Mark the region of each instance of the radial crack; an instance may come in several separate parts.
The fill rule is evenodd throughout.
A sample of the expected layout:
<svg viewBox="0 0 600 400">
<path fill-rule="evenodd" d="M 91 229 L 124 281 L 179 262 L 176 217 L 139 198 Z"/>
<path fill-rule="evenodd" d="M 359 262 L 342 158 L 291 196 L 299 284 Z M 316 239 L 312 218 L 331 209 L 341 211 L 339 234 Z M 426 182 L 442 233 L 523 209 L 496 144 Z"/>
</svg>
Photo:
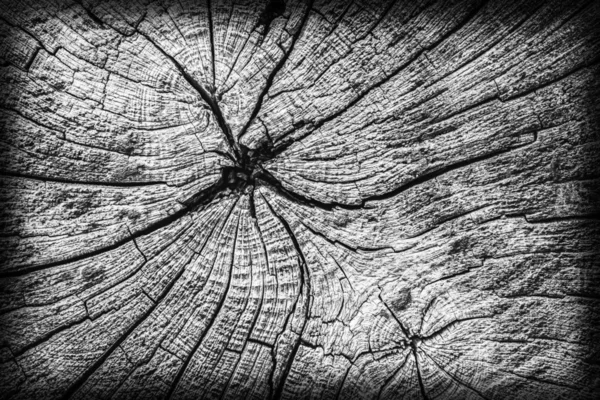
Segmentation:
<svg viewBox="0 0 600 400">
<path fill-rule="evenodd" d="M 181 366 L 179 369 L 175 378 L 171 384 L 169 391 L 166 397 L 168 399 L 172 399 L 175 394 L 175 391 L 190 363 L 200 346 L 209 332 L 220 313 L 223 306 L 227 298 L 231 282 L 231 278 L 233 273 L 233 267 L 235 252 L 235 247 L 238 233 L 240 216 L 238 216 L 238 220 L 236 224 L 236 229 L 233 243 L 232 244 L 232 252 L 227 283 L 223 295 L 219 301 L 215 310 L 212 314 L 210 319 L 206 327 L 196 342 Z M 223 229 L 229 219 L 230 215 L 229 215 L 223 224 Z M 233 210 L 239 200 L 239 197 L 238 199 L 231 210 Z M 212 274 L 214 264 L 208 276 Z"/>
<path fill-rule="evenodd" d="M 280 222 L 284 227 L 293 244 L 300 261 L 300 285 L 299 296 L 306 284 L 306 299 L 304 320 L 302 326 L 301 331 L 297 340 L 292 349 L 290 356 L 286 365 L 282 376 L 275 392 L 273 398 L 278 400 L 282 397 L 285 384 L 301 342 L 301 336 L 309 317 L 310 313 L 311 286 L 308 265 L 296 237 L 287 221 L 275 211 L 266 199 L 261 195 L 265 203 L 269 208 L 274 216 L 277 217 Z M 290 315 L 295 314 L 296 304 Z M 306 267 L 306 273 L 304 270 Z M 305 278 L 305 272 L 307 276 Z"/>
<path fill-rule="evenodd" d="M 246 132 L 249 127 L 255 119 L 261 109 L 265 97 L 273 83 L 275 77 L 287 61 L 293 49 L 305 26 L 309 16 L 312 6 L 314 0 L 310 0 L 305 13 L 298 29 L 293 36 L 292 39 L 289 50 L 285 53 L 271 72 L 268 77 L 265 85 L 259 96 L 254 108 L 245 126 L 241 130 L 238 135 L 238 140 L 240 140 Z"/>
<path fill-rule="evenodd" d="M 135 330 L 144 321 L 148 318 L 158 305 L 167 295 L 179 280 L 185 271 L 185 267 L 183 267 L 169 283 L 158 297 L 156 301 L 152 302 L 148 310 L 137 320 L 132 324 L 126 332 L 115 341 L 105 353 L 72 384 L 69 387 L 61 399 L 70 399 L 84 383 L 91 377 L 93 373 L 101 367 L 108 358 Z"/>
</svg>

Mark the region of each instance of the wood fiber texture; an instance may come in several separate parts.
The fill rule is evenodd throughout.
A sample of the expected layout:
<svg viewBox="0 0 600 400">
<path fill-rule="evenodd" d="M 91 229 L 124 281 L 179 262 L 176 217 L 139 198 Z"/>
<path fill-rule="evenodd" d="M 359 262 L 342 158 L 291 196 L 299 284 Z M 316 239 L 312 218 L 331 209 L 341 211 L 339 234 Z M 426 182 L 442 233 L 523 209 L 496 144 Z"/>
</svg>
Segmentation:
<svg viewBox="0 0 600 400">
<path fill-rule="evenodd" d="M 600 1 L 497 1 L 386 0 L 296 1 L 143 0 L 127 1 L 0 0 L 0 260 L 0 397 L 10 399 L 514 399 L 600 399 Z"/>
</svg>

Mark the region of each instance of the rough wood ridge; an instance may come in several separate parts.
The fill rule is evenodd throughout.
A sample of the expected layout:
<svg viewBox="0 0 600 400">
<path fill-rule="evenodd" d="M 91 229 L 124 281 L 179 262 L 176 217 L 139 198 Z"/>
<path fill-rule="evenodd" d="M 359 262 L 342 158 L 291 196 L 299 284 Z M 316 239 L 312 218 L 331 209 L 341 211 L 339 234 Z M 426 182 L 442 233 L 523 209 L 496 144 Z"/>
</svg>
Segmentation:
<svg viewBox="0 0 600 400">
<path fill-rule="evenodd" d="M 338 1 L 100 0 L 0 0 L 0 261 L 0 397 L 11 399 L 201 399 L 600 399 L 600 120 L 600 1 L 342 0 Z"/>
</svg>

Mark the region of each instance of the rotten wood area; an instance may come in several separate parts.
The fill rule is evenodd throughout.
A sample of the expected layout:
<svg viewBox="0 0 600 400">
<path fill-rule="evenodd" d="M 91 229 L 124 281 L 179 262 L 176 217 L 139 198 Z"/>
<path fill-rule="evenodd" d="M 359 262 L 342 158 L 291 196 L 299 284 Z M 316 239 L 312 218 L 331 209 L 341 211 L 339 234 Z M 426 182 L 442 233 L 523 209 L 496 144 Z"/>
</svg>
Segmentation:
<svg viewBox="0 0 600 400">
<path fill-rule="evenodd" d="M 12 399 L 178 398 L 259 399 L 595 399 L 600 397 L 600 64 L 600 1 L 455 1 L 135 0 L 0 0 L 0 261 L 0 397 Z"/>
</svg>

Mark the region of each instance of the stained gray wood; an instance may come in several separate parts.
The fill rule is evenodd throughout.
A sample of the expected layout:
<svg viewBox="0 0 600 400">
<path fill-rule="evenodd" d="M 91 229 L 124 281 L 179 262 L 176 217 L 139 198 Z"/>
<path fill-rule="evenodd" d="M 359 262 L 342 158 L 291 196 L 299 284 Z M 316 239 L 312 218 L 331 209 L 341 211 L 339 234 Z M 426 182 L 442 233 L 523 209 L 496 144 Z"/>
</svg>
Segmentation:
<svg viewBox="0 0 600 400">
<path fill-rule="evenodd" d="M 3 212 L 0 218 L 0 387 L 4 397 L 18 399 L 100 398 L 449 399 L 593 399 L 600 395 L 599 339 L 600 265 L 600 155 L 599 106 L 600 4 L 596 1 L 291 1 L 144 0 L 132 1 L 2 0 L 0 10 L 0 201 Z"/>
</svg>

